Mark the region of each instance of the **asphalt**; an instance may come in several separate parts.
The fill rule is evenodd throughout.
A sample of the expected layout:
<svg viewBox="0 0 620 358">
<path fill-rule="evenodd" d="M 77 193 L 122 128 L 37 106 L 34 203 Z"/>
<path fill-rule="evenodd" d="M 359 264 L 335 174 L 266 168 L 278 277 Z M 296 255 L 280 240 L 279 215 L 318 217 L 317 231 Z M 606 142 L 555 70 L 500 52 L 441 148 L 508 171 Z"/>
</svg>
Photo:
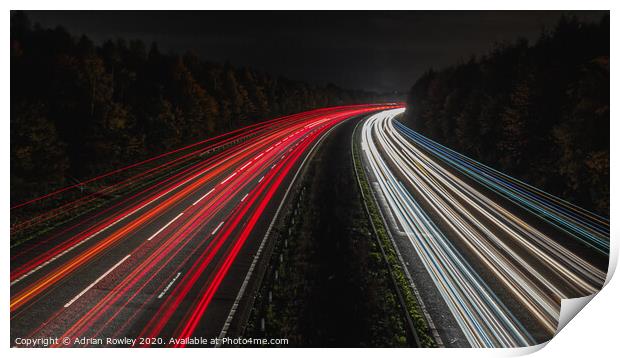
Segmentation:
<svg viewBox="0 0 620 358">
<path fill-rule="evenodd" d="M 434 209 L 435 203 L 429 201 L 425 192 L 412 185 L 405 176 L 399 174 L 399 168 L 395 162 L 387 160 L 392 172 L 415 199 L 422 209 L 446 236 L 451 243 L 471 266 L 473 270 L 508 309 L 524 327 L 537 343 L 552 339 L 552 334 L 531 312 L 528 308 L 488 266 L 464 239 L 461 239 L 451 226 Z M 378 185 L 375 173 L 369 168 L 367 156 L 362 156 L 372 186 L 393 237 L 406 263 L 407 268 L 419 292 L 433 322 L 445 345 L 451 347 L 469 346 L 469 343 L 447 306 L 410 240 L 397 223 L 392 212 Z M 579 297 L 584 294 L 584 290 L 554 268 L 541 262 L 536 255 L 527 250 L 483 215 L 464 200 L 459 199 L 453 204 L 455 208 L 462 208 L 464 217 L 471 223 L 479 223 L 506 244 L 508 248 L 524 259 L 527 263 L 519 262 L 515 258 L 507 256 L 505 261 L 517 265 L 528 265 L 532 278 L 534 273 L 549 281 L 548 286 L 538 283 L 538 287 L 559 310 L 560 298 L 551 291 L 550 287 L 555 286 L 562 290 L 565 297 Z M 432 160 L 444 169 L 457 177 L 513 215 L 540 232 L 540 237 L 546 237 L 577 255 L 593 266 L 592 270 L 606 271 L 607 257 L 569 239 L 566 234 L 544 221 L 532 215 L 505 198 L 494 194 L 484 187 L 454 170 L 437 158 L 426 152 Z M 457 194 L 446 185 L 443 190 L 458 198 Z M 601 288 L 593 281 L 591 289 L 595 290 Z M 550 250 L 550 255 L 558 255 Z M 504 249 L 498 248 L 503 253 Z"/>
<path fill-rule="evenodd" d="M 413 282 L 419 295 L 419 299 L 426 310 L 428 323 L 434 327 L 444 347 L 453 348 L 471 347 L 468 342 L 446 303 L 441 296 L 427 270 L 419 258 L 408 237 L 404 235 L 391 214 L 391 210 L 377 185 L 377 180 L 374 172 L 369 169 L 366 156 L 361 154 L 362 163 L 371 184 L 373 192 L 391 235 L 398 251 L 403 259 L 406 269 Z M 361 125 L 355 133 L 356 140 L 361 140 L 359 139 Z"/>
<path fill-rule="evenodd" d="M 317 140 L 299 136 L 314 134 L 321 126 L 317 126 L 281 142 L 279 148 L 268 154 L 266 148 L 282 138 L 275 138 L 247 150 L 232 151 L 233 158 L 217 162 L 216 168 L 208 167 L 209 159 L 169 183 L 146 190 L 129 202 L 121 202 L 105 213 L 67 223 L 48 237 L 12 249 L 11 272 L 56 248 L 66 245 L 65 249 L 12 278 L 11 291 L 11 347 L 20 338 L 62 337 L 79 338 L 135 338 L 155 335 L 158 339 L 150 343 L 155 346 L 166 345 L 169 338 L 187 335 L 208 338 L 218 337 L 233 305 L 256 252 L 294 174 L 312 146 L 296 145 L 305 141 L 310 144 Z M 83 230 L 107 222 L 108 226 L 87 235 Z M 245 171 L 241 164 L 254 161 Z M 157 326 L 160 317 L 164 325 Z M 121 342 L 114 346 L 128 346 Z"/>
</svg>

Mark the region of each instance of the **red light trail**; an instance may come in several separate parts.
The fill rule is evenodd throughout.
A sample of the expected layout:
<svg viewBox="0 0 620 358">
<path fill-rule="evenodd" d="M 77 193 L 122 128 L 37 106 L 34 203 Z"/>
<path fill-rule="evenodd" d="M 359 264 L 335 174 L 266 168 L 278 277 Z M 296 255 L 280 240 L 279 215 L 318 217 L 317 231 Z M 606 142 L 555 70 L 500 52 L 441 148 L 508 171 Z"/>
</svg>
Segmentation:
<svg viewBox="0 0 620 358">
<path fill-rule="evenodd" d="M 256 239 L 264 230 L 264 222 L 273 212 L 272 207 L 278 203 L 291 172 L 331 128 L 350 118 L 389 108 L 397 105 L 367 105 L 326 108 L 284 117 L 254 125 L 151 158 L 80 183 L 90 183 L 132 169 L 128 177 L 95 193 L 87 194 L 13 227 L 12 233 L 43 221 L 52 220 L 69 207 L 87 207 L 98 194 L 115 192 L 138 184 L 140 189 L 84 218 L 77 218 L 11 255 L 11 311 L 12 333 L 30 337 L 55 335 L 63 337 L 154 337 L 187 338 L 199 332 L 216 332 L 224 322 L 220 319 L 205 319 L 230 308 L 220 302 L 214 307 L 214 298 L 221 289 L 238 290 L 244 275 L 242 264 L 233 270 L 240 257 L 252 257 Z M 75 189 L 78 184 L 14 206 L 13 211 Z"/>
</svg>

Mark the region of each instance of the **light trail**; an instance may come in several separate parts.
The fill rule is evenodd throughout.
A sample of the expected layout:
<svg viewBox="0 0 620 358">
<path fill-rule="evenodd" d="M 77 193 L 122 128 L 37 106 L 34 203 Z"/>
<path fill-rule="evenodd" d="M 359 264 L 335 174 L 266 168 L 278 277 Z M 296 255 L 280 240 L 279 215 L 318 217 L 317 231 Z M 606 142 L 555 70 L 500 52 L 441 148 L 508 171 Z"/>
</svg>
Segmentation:
<svg viewBox="0 0 620 358">
<path fill-rule="evenodd" d="M 204 317 L 209 313 L 211 301 L 224 283 L 240 289 L 244 274 L 237 269 L 232 279 L 229 273 L 240 255 L 252 255 L 242 251 L 257 240 L 252 235 L 265 229 L 263 221 L 271 216 L 270 204 L 282 194 L 284 183 L 312 145 L 336 125 L 346 119 L 397 106 L 391 105 L 362 105 L 329 108 L 293 115 L 226 136 L 220 141 L 209 141 L 209 148 L 221 148 L 213 155 L 201 157 L 206 150 L 204 146 L 193 147 L 186 160 L 169 159 L 173 164 L 159 164 L 160 178 L 87 219 L 79 218 L 58 230 L 56 236 L 45 237 L 28 249 L 39 254 L 11 267 L 11 322 L 21 329 L 20 336 L 105 337 L 145 336 L 155 331 L 163 336 L 178 338 L 208 326 L 219 332 L 224 322 L 205 321 Z M 116 266 L 113 275 L 97 271 L 109 262 L 115 262 L 128 255 L 132 257 L 132 264 Z M 80 305 L 56 306 L 52 298 L 66 294 L 76 297 L 77 292 Z M 95 283 L 113 287 L 110 291 L 91 290 L 89 284 L 96 277 Z M 48 308 L 42 315 L 33 313 L 42 305 Z M 137 174 L 132 177 L 139 183 L 147 177 Z M 20 260 L 25 256 L 15 254 L 11 259 Z M 167 169 L 173 174 L 164 175 Z"/>
<path fill-rule="evenodd" d="M 436 286 L 471 345 L 499 347 L 523 346 L 535 343 L 532 336 L 471 264 L 473 260 L 489 274 L 543 327 L 551 334 L 556 330 L 560 299 L 587 295 L 597 291 L 605 280 L 605 273 L 531 225 L 517 214 L 505 208 L 442 166 L 464 158 L 457 153 L 451 151 L 452 161 L 446 159 L 447 148 L 433 145 L 426 139 L 393 120 L 405 109 L 394 109 L 374 115 L 365 122 L 361 131 L 361 145 L 370 174 L 376 180 L 392 216 L 407 236 Z M 504 190 L 507 199 L 517 200 L 534 212 L 543 212 L 551 225 L 561 222 L 549 214 L 553 208 L 555 214 L 567 220 L 561 226 L 564 231 L 572 230 L 570 237 L 604 250 L 608 237 L 600 236 L 593 241 L 589 235 L 578 236 L 586 232 L 592 235 L 606 223 L 603 219 L 587 214 L 583 209 L 567 211 L 573 206 L 547 194 L 540 198 L 541 192 L 522 183 L 510 186 L 519 190 L 512 190 L 499 184 L 506 181 L 506 175 L 485 168 L 484 184 L 495 183 L 497 191 Z M 438 157 L 433 157 L 418 147 L 440 151 Z M 467 168 L 476 167 L 470 158 Z"/>
<path fill-rule="evenodd" d="M 396 120 L 394 127 L 396 128 L 422 148 L 440 158 L 451 167 L 474 180 L 489 189 L 499 194 L 567 233 L 572 237 L 595 249 L 606 256 L 609 251 L 609 220 L 547 193 L 526 183 L 520 181 L 463 155 L 422 136 Z"/>
<path fill-rule="evenodd" d="M 71 300 L 63 306 L 66 308 L 68 307 L 76 301 L 89 290 L 93 287 L 108 275 L 115 269 L 128 259 L 131 255 L 127 255 L 120 261 L 112 267 L 82 291 Z"/>
</svg>

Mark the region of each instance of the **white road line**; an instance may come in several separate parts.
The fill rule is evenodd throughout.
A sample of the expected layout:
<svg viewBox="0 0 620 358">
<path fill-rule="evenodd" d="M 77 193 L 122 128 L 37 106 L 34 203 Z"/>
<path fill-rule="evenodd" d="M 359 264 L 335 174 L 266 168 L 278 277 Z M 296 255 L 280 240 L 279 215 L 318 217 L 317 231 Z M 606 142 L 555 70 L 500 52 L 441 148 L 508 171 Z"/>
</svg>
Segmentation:
<svg viewBox="0 0 620 358">
<path fill-rule="evenodd" d="M 231 179 L 238 173 L 236 172 L 233 173 L 228 177 L 219 184 L 224 184 Z"/>
<path fill-rule="evenodd" d="M 239 171 L 241 171 L 251 164 L 253 163 L 251 162 L 249 162 L 247 163 L 238 170 Z"/>
<path fill-rule="evenodd" d="M 120 261 L 102 275 L 82 291 L 71 300 L 63 306 L 66 308 L 70 306 L 72 304 L 77 300 L 90 289 L 94 286 L 125 261 L 132 255 L 127 255 Z"/>
<path fill-rule="evenodd" d="M 164 289 L 158 296 L 158 299 L 161 299 L 165 294 L 171 287 L 178 278 L 180 277 L 181 273 L 182 272 L 178 272 L 177 274 L 169 283 Z"/>
<path fill-rule="evenodd" d="M 240 200 L 242 202 L 248 197 L 249 193 L 246 193 L 244 197 Z"/>
<path fill-rule="evenodd" d="M 147 241 L 150 241 L 161 232 L 165 229 L 182 215 L 183 215 L 183 212 L 179 214 L 173 219 L 165 225 L 155 233 L 148 238 Z"/>
<path fill-rule="evenodd" d="M 61 252 L 28 272 L 17 279 L 11 282 L 11 286 L 20 281 L 31 275 L 49 264 L 80 246 L 99 234 L 120 222 L 121 221 L 139 211 L 145 207 L 168 193 L 164 193 L 149 202 L 138 208 L 129 213 L 105 227 L 98 231 L 92 234 L 83 240 L 77 243 L 73 246 Z"/>
<path fill-rule="evenodd" d="M 212 189 L 197 200 L 192 204 L 194 206 L 195 205 L 207 196 L 213 192 L 215 188 Z"/>
<path fill-rule="evenodd" d="M 260 154 L 256 156 L 253 160 L 256 160 L 260 158 L 264 155 L 264 153 L 260 153 Z"/>
<path fill-rule="evenodd" d="M 10 287 L 24 279 L 61 257 L 87 242 L 97 235 L 115 225 L 121 221 L 132 215 L 171 192 L 184 186 L 191 181 L 195 179 L 204 174 L 206 170 L 205 171 L 198 173 L 184 182 L 180 184 L 175 187 L 170 188 L 165 192 L 136 209 L 117 220 L 93 234 L 82 240 L 71 247 L 63 251 L 41 264 L 31 270 L 27 273 L 12 281 L 10 284 Z"/>
<path fill-rule="evenodd" d="M 223 221 L 212 231 L 211 235 L 215 235 L 215 234 L 220 228 L 224 223 Z"/>
<path fill-rule="evenodd" d="M 259 184 L 264 178 L 264 176 L 262 176 L 258 181 Z"/>
<path fill-rule="evenodd" d="M 222 329 L 219 336 L 220 339 L 226 336 L 231 323 L 235 315 L 241 299 L 244 295 L 247 286 L 252 276 L 259 259 L 275 223 L 292 187 L 305 164 L 308 159 L 318 146 L 329 133 L 343 122 L 338 123 L 322 135 L 307 152 L 290 182 L 279 205 L 275 213 L 256 253 L 245 277 L 241 287 L 237 295 Z M 221 347 L 221 343 L 216 345 L 216 347 Z"/>
</svg>

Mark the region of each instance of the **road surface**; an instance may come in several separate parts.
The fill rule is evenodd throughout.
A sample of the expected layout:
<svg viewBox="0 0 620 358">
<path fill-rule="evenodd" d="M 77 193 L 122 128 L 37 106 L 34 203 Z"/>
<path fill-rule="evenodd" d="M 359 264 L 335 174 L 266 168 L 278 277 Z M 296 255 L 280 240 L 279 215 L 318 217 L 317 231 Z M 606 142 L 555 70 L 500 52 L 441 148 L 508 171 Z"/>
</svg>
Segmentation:
<svg viewBox="0 0 620 358">
<path fill-rule="evenodd" d="M 11 252 L 11 346 L 47 346 L 46 342 L 32 340 L 49 337 L 60 339 L 51 346 L 187 346 L 189 337 L 217 338 L 227 319 L 267 228 L 295 172 L 317 142 L 334 126 L 347 119 L 389 107 L 382 105 L 363 105 L 315 110 L 252 126 L 203 145 L 189 148 L 188 152 L 157 165 L 150 163 L 147 170 L 93 194 L 85 194 L 74 201 L 11 226 L 12 235 L 44 223 L 59 220 L 69 209 L 80 208 L 88 213 L 68 219 L 24 243 L 13 245 Z M 86 210 L 100 194 L 121 193 L 130 185 L 140 189 L 96 210 Z M 11 210 L 19 210 L 65 192 L 60 190 L 44 197 L 14 206 Z M 76 185 L 65 190 L 76 190 Z M 200 342 L 201 346 L 212 344 Z"/>
<path fill-rule="evenodd" d="M 599 291 L 605 279 L 609 248 L 609 221 L 474 161 L 434 142 L 409 129 L 393 118 L 405 110 L 401 108 L 375 114 L 365 121 L 361 129 L 361 146 L 366 170 L 387 222 L 394 236 L 411 249 L 406 261 L 422 267 L 427 281 L 422 287 L 432 287 L 424 294 L 431 300 L 441 296 L 469 345 L 476 347 L 511 347 L 532 345 L 551 338 L 557 326 L 561 299 L 585 296 Z M 433 302 L 425 302 L 427 306 L 433 306 Z"/>
</svg>

